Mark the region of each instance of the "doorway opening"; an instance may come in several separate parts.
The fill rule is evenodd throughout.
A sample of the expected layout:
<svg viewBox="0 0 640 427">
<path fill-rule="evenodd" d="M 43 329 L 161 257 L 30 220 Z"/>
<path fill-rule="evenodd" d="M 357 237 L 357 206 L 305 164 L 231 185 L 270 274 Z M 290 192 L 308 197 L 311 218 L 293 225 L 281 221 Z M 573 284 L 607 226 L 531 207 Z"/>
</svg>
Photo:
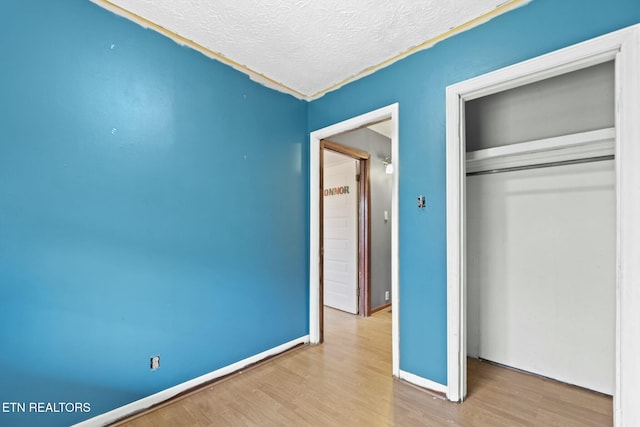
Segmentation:
<svg viewBox="0 0 640 427">
<path fill-rule="evenodd" d="M 324 308 L 323 259 L 322 209 L 324 193 L 322 170 L 323 155 L 325 148 L 341 150 L 340 144 L 333 144 L 333 139 L 346 133 L 371 126 L 387 120 L 390 133 L 391 154 L 390 159 L 381 159 L 380 163 L 393 161 L 393 172 L 391 176 L 391 203 L 390 214 L 391 242 L 390 273 L 391 288 L 388 296 L 393 305 L 392 316 L 392 374 L 399 377 L 399 358 L 398 323 L 400 306 L 398 296 L 398 175 L 399 168 L 398 155 L 398 104 L 394 104 L 310 133 L 310 342 L 317 345 L 323 341 L 323 312 Z M 361 291 L 365 310 L 362 314 L 370 314 L 371 304 L 366 311 L 366 300 L 371 298 L 371 294 L 363 296 Z M 371 162 L 377 161 L 376 155 L 370 156 L 366 153 L 354 153 L 363 157 L 367 155 Z M 360 251 L 360 256 L 367 256 L 367 250 Z M 365 270 L 371 268 L 367 260 L 364 265 Z M 370 169 L 365 161 L 365 169 Z M 368 208 L 366 214 L 370 214 Z"/>
<path fill-rule="evenodd" d="M 614 157 L 615 139 L 614 64 L 610 61 L 469 101 L 465 104 L 466 166 L 466 187 L 467 357 L 490 361 L 611 396 L 613 392 L 615 329 L 615 179 Z"/>
</svg>

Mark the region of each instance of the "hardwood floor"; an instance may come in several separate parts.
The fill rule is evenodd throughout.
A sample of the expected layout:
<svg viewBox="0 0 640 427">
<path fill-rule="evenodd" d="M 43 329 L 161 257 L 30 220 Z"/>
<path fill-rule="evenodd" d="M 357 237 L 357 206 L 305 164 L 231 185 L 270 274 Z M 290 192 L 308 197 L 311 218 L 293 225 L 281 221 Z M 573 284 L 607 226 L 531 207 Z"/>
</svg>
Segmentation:
<svg viewBox="0 0 640 427">
<path fill-rule="evenodd" d="M 368 318 L 357 317 L 331 309 L 325 309 L 325 344 L 298 348 L 144 414 L 116 425 L 131 427 L 174 426 L 481 426 L 612 426 L 612 401 L 610 397 L 473 359 L 469 360 L 468 399 L 462 404 L 451 403 L 418 388 L 391 378 L 391 315 L 389 310 L 380 311 Z"/>
</svg>

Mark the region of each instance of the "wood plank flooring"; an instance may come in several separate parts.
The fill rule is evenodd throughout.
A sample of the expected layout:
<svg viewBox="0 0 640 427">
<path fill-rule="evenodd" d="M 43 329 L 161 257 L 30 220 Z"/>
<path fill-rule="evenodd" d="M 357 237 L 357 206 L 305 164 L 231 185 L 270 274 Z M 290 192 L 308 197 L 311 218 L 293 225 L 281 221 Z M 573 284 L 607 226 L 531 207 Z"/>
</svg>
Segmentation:
<svg viewBox="0 0 640 427">
<path fill-rule="evenodd" d="M 448 402 L 423 390 L 391 377 L 391 315 L 389 310 L 383 310 L 366 319 L 331 309 L 325 309 L 325 344 L 301 347 L 237 374 L 144 414 L 122 422 L 116 425 L 131 427 L 184 426 L 449 426 L 497 427 L 502 426 L 612 426 L 612 398 L 599 394 L 473 359 L 469 360 L 468 399 L 462 404 Z"/>
</svg>

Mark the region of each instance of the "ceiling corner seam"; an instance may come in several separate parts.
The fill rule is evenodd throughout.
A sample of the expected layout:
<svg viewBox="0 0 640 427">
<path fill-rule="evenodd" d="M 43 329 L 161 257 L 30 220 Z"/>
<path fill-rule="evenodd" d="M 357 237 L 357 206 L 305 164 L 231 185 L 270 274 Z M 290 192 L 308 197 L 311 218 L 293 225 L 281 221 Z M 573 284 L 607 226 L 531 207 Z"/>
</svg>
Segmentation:
<svg viewBox="0 0 640 427">
<path fill-rule="evenodd" d="M 223 63 L 248 76 L 251 80 L 261 84 L 269 88 L 283 92 L 301 100 L 310 101 L 309 95 L 304 94 L 288 86 L 235 61 L 227 57 L 220 53 L 213 51 L 162 26 L 107 0 L 89 0 L 94 3 L 108 10 L 117 15 L 136 23 L 144 28 L 149 28 L 171 39 L 178 44 L 189 47 L 203 54 L 208 57 Z"/>
</svg>

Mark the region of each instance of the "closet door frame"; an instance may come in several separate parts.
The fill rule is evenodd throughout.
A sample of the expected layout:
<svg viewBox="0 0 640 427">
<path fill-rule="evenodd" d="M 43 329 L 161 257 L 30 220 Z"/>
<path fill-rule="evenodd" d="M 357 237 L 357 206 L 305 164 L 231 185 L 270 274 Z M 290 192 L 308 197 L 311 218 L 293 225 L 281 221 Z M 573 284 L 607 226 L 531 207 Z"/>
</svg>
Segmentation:
<svg viewBox="0 0 640 427">
<path fill-rule="evenodd" d="M 640 356 L 640 285 L 640 264 L 634 261 L 640 258 L 640 203 L 640 169 L 633 165 L 640 164 L 640 59 L 640 24 L 533 59 L 447 87 L 447 144 L 446 151 L 447 173 L 447 336 L 448 371 L 447 398 L 453 401 L 463 401 L 466 394 L 466 268 L 465 180 L 466 172 L 465 125 L 465 102 L 609 61 L 615 61 L 616 120 L 615 135 L 616 200 L 616 329 L 614 413 L 615 426 L 640 425 L 640 408 L 635 399 L 640 393 L 640 367 L 636 362 Z"/>
</svg>

